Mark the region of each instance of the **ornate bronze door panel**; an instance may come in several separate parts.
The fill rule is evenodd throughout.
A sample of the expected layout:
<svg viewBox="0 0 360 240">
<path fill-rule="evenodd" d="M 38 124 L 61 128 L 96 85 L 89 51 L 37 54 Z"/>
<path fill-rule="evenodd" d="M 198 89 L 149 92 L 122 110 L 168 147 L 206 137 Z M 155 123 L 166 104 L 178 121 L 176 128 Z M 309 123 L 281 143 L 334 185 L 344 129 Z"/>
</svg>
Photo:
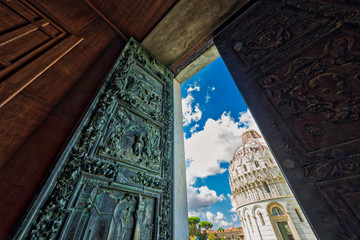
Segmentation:
<svg viewBox="0 0 360 240">
<path fill-rule="evenodd" d="M 155 59 L 132 38 L 123 51 L 82 121 L 60 157 L 58 162 L 34 204 L 16 234 L 16 239 L 124 239 L 171 239 L 172 158 L 173 140 L 173 74 Z"/>
<path fill-rule="evenodd" d="M 294 192 L 320 239 L 328 240 L 337 239 L 360 239 L 360 183 L 360 63 L 360 9 L 357 1 L 340 1 L 282 0 L 256 1 L 219 34 L 215 42 L 237 85 L 261 129 Z"/>
</svg>

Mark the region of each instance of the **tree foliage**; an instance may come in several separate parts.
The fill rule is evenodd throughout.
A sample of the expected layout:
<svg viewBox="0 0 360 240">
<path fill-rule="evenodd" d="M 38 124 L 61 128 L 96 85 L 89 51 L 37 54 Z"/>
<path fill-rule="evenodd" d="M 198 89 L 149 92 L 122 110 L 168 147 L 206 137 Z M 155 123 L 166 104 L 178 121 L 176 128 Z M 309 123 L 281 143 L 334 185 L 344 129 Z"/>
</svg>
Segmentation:
<svg viewBox="0 0 360 240">
<path fill-rule="evenodd" d="M 219 231 L 223 232 L 224 230 L 224 229 L 220 227 L 217 231 Z"/>
<path fill-rule="evenodd" d="M 196 236 L 198 231 L 197 226 L 197 225 L 200 221 L 200 218 L 196 217 L 190 217 L 188 218 L 189 224 L 189 232 L 190 236 Z"/>
<path fill-rule="evenodd" d="M 209 240 L 215 240 L 215 238 L 213 234 L 211 233 L 210 232 L 208 239 Z"/>
<path fill-rule="evenodd" d="M 198 217 L 190 217 L 188 218 L 189 222 L 189 225 L 196 225 L 200 222 L 200 218 Z"/>
<path fill-rule="evenodd" d="M 212 227 L 213 225 L 212 223 L 204 221 L 200 222 L 200 218 L 196 217 L 189 217 L 188 219 L 189 225 L 189 229 L 190 239 L 192 239 L 196 236 L 199 240 L 204 240 L 208 239 L 207 233 L 205 232 L 201 232 L 202 227 L 203 228 L 208 229 Z"/>
<path fill-rule="evenodd" d="M 212 223 L 204 221 L 203 221 L 199 223 L 199 227 L 202 228 L 209 229 L 214 225 Z"/>
</svg>

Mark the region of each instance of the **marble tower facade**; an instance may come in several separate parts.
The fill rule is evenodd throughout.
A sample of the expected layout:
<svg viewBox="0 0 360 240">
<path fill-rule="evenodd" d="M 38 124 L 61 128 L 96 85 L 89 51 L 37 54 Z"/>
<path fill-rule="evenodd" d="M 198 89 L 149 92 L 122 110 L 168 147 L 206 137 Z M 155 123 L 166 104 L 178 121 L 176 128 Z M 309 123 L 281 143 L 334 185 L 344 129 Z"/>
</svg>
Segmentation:
<svg viewBox="0 0 360 240">
<path fill-rule="evenodd" d="M 293 240 L 297 239 L 308 240 L 312 240 L 316 238 L 301 209 L 291 191 L 265 141 L 257 131 L 249 130 L 242 135 L 242 144 L 235 152 L 229 168 L 229 181 L 237 212 L 244 230 L 245 239 L 250 240 Z"/>
</svg>

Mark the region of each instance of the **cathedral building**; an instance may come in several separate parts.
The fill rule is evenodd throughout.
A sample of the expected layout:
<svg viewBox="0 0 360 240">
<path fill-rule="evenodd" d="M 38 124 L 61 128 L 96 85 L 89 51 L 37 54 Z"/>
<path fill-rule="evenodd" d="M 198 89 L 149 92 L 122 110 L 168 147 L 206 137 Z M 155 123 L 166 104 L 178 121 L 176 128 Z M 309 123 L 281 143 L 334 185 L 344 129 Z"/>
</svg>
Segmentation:
<svg viewBox="0 0 360 240">
<path fill-rule="evenodd" d="M 238 214 L 247 240 L 296 240 L 300 239 L 304 240 L 317 239 L 307 221 L 301 209 L 291 191 L 265 141 L 255 130 L 250 130 L 242 134 L 242 144 L 235 152 L 229 168 L 229 181 L 233 197 L 236 204 Z"/>
<path fill-rule="evenodd" d="M 360 62 L 360 14 L 358 0 L 234 0 L 230 1 L 200 0 L 2 0 L 0 7 L 0 239 L 83 239 L 189 239 L 181 106 L 181 85 L 203 67 L 218 57 L 222 57 L 279 165 L 304 213 L 298 213 L 305 220 L 305 214 L 317 237 L 324 240 L 360 240 L 360 217 L 359 213 L 360 191 L 360 86 L 359 82 Z M 269 210 L 264 208 L 263 216 L 265 225 L 280 221 L 283 229 L 288 225 L 294 238 L 302 234 L 291 206 L 278 200 L 278 204 Z M 274 178 L 262 185 L 264 192 L 245 192 L 252 201 L 288 193 L 274 174 Z M 252 171 L 258 167 L 253 163 L 246 163 L 247 170 L 238 169 L 240 175 L 251 170 L 248 177 L 267 172 Z M 259 168 L 275 168 L 265 159 L 258 160 Z M 279 216 L 265 216 L 273 209 Z M 259 231 L 253 219 L 254 234 Z M 287 216 L 291 221 L 280 220 Z M 250 229 L 244 224 L 245 233 Z"/>
</svg>

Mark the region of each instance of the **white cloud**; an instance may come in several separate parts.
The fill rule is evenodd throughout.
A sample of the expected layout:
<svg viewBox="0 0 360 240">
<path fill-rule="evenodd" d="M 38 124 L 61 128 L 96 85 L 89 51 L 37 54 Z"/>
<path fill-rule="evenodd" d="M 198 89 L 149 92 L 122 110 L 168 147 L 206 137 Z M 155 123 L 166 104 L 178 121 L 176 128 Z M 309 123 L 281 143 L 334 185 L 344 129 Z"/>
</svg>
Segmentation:
<svg viewBox="0 0 360 240">
<path fill-rule="evenodd" d="M 209 207 L 213 204 L 217 202 L 222 201 L 227 198 L 222 194 L 218 195 L 217 195 L 216 191 L 212 190 L 210 190 L 207 186 L 203 186 L 199 188 L 196 188 L 192 186 L 188 186 L 187 188 L 188 206 L 189 212 L 192 212 L 199 211 L 204 208 Z"/>
<path fill-rule="evenodd" d="M 225 228 L 229 227 L 233 225 L 233 223 L 225 221 L 226 218 L 223 213 L 219 212 L 216 213 L 216 215 L 210 212 L 206 212 L 206 216 L 207 220 L 213 224 L 215 226 L 216 224 L 216 228 L 222 227 Z"/>
<path fill-rule="evenodd" d="M 208 103 L 210 99 L 210 95 L 208 93 L 205 97 L 205 103 Z"/>
<path fill-rule="evenodd" d="M 191 87 L 191 85 L 187 90 L 188 95 L 187 96 L 186 98 L 182 98 L 182 104 L 183 120 L 183 124 L 184 126 L 188 126 L 191 122 L 196 122 L 200 120 L 202 115 L 202 111 L 200 110 L 198 102 L 194 107 L 193 104 L 194 100 L 195 100 L 191 93 L 191 92 L 196 91 L 200 91 L 200 87 L 198 86 Z"/>
<path fill-rule="evenodd" d="M 205 98 L 205 103 L 208 103 L 211 97 L 210 95 L 211 91 L 212 93 L 215 89 L 214 85 L 213 87 L 208 86 L 208 87 Z"/>
<path fill-rule="evenodd" d="M 231 214 L 232 221 L 234 222 L 238 220 L 238 215 L 237 214 L 233 214 L 232 216 Z"/>
<path fill-rule="evenodd" d="M 196 211 L 189 211 L 188 213 L 188 217 L 200 217 L 201 215 L 201 213 Z"/>
<path fill-rule="evenodd" d="M 248 129 L 252 129 L 257 131 L 260 135 L 261 134 L 259 129 L 255 122 L 255 121 L 250 111 L 248 109 L 248 111 L 240 115 L 238 122 L 241 124 L 242 124 L 248 128 Z"/>
<path fill-rule="evenodd" d="M 234 200 L 231 194 L 228 193 L 227 195 L 231 202 L 231 204 L 232 208 L 231 208 L 230 212 L 236 212 L 236 205 Z"/>
<path fill-rule="evenodd" d="M 224 195 L 219 195 L 214 191 L 205 186 L 198 188 L 192 186 L 195 182 L 197 178 L 205 178 L 209 176 L 223 173 L 227 170 L 220 167 L 220 162 L 227 162 L 231 160 L 234 152 L 241 144 L 241 135 L 249 129 L 253 129 L 259 131 L 249 111 L 239 114 L 238 120 L 233 119 L 230 115 L 230 113 L 224 112 L 220 118 L 216 120 L 212 119 L 208 119 L 201 131 L 196 132 L 197 124 L 192 128 L 191 137 L 185 140 L 186 167 L 187 175 L 187 184 L 189 211 L 189 216 L 196 216 L 206 219 L 213 224 L 216 229 L 220 227 L 226 228 L 238 225 L 238 219 L 237 214 L 231 214 L 231 220 L 227 221 L 223 213 L 217 211 L 216 215 L 208 211 L 204 215 L 204 211 L 208 210 L 212 204 L 226 199 Z M 226 196 L 231 200 L 232 206 L 230 212 L 235 212 L 236 207 L 230 194 Z"/>
<path fill-rule="evenodd" d="M 195 131 L 199 126 L 199 124 L 195 124 L 190 130 L 191 133 L 195 132 Z"/>
<path fill-rule="evenodd" d="M 193 132 L 191 137 L 185 140 L 185 157 L 190 164 L 188 166 L 186 170 L 188 185 L 192 185 L 198 177 L 203 178 L 212 175 L 220 174 L 226 171 L 226 169 L 220 167 L 220 162 L 229 162 L 232 158 L 234 152 L 241 144 L 241 134 L 250 128 L 253 129 L 258 130 L 258 128 L 253 120 L 249 111 L 240 114 L 239 118 L 236 122 L 227 111 L 223 113 L 220 119 L 216 120 L 212 119 L 208 119 L 205 124 L 203 130 L 197 132 Z"/>
<path fill-rule="evenodd" d="M 192 87 L 191 85 L 187 90 L 187 92 L 188 94 L 194 91 L 200 91 L 200 87 L 196 85 L 196 82 L 195 85 Z"/>
</svg>

